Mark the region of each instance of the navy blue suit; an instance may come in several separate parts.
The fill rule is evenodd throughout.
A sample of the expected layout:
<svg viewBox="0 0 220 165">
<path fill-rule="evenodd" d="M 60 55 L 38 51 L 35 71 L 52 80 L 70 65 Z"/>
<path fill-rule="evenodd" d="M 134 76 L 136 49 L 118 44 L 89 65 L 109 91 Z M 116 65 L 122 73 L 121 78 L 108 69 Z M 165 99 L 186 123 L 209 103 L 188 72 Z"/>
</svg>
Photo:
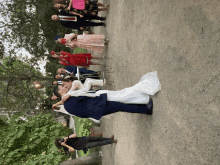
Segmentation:
<svg viewBox="0 0 220 165">
<path fill-rule="evenodd" d="M 66 65 L 66 70 L 72 73 L 76 74 L 77 72 L 77 67 L 73 65 L 68 65 L 67 67 Z M 79 68 L 80 75 L 81 74 L 91 74 L 95 73 L 95 72 L 91 70 L 87 70 L 86 68 Z"/>
<path fill-rule="evenodd" d="M 144 104 L 126 104 L 118 102 L 111 101 L 107 101 L 107 94 L 101 94 L 100 97 L 95 97 L 93 98 L 85 96 L 74 97 L 70 97 L 64 104 L 64 109 L 71 114 L 75 115 L 82 118 L 88 118 L 90 117 L 95 119 L 100 120 L 101 117 L 106 115 L 120 111 L 124 112 L 137 113 L 150 114 L 151 112 L 151 108 L 153 107 L 153 103 L 151 100 L 148 105 Z"/>
</svg>

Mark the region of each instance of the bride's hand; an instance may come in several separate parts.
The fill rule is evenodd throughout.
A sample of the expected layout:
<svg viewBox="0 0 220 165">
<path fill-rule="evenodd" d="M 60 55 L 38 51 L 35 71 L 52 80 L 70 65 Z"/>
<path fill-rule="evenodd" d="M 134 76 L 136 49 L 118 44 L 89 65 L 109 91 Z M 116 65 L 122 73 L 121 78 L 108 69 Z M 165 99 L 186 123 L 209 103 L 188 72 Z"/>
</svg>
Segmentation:
<svg viewBox="0 0 220 165">
<path fill-rule="evenodd" d="M 67 96 L 64 96 L 62 100 L 61 101 L 63 105 L 65 101 L 69 99 L 70 95 L 65 95 Z"/>
<path fill-rule="evenodd" d="M 54 110 L 56 106 L 56 104 L 53 104 L 52 107 Z"/>
</svg>

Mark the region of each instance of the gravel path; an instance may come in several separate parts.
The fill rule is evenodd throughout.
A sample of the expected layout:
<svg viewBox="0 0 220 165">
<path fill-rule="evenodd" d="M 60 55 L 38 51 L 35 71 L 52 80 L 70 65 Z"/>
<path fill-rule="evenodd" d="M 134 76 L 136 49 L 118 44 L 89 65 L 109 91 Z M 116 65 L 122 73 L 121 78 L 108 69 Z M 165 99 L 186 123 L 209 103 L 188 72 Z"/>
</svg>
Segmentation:
<svg viewBox="0 0 220 165">
<path fill-rule="evenodd" d="M 216 0 L 209 1 L 203 0 L 196 1 L 188 0 L 119 0 L 105 1 L 110 4 L 110 11 L 106 19 L 107 27 L 94 27 L 95 34 L 104 34 L 111 39 L 108 48 L 105 52 L 106 56 L 112 58 L 105 61 L 108 68 L 112 66 L 115 73 L 107 73 L 114 82 L 115 87 L 110 87 L 107 89 L 119 90 L 133 85 L 138 82 L 142 75 L 152 71 L 157 71 L 163 89 L 153 98 L 154 104 L 154 112 L 153 116 L 140 115 L 141 114 L 117 113 L 101 118 L 101 125 L 104 131 L 104 136 L 110 137 L 113 133 L 118 140 L 117 144 L 102 147 L 103 157 L 103 165 L 219 165 L 220 159 L 220 100 L 220 69 L 219 65 L 220 57 L 219 53 L 220 49 L 220 1 Z M 99 70 L 99 66 L 90 67 L 95 70 Z M 102 53 L 94 53 L 94 55 L 102 56 Z"/>
</svg>

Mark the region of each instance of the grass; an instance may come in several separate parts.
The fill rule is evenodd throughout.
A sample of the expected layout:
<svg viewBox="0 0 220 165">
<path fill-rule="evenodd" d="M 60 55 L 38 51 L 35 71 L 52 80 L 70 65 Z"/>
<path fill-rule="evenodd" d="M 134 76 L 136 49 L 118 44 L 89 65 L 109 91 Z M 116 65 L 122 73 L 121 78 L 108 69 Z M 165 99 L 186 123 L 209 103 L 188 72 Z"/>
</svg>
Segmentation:
<svg viewBox="0 0 220 165">
<path fill-rule="evenodd" d="M 83 119 L 82 118 L 75 116 L 74 117 L 74 118 L 76 130 L 77 137 L 82 137 L 82 134 L 83 130 L 80 124 L 79 119 Z M 84 153 L 82 150 L 78 150 L 78 156 L 81 157 L 97 151 L 99 151 L 99 147 L 95 147 L 87 150 L 89 151 L 85 154 Z M 93 126 L 99 126 L 99 124 L 92 122 L 93 124 Z M 86 119 L 89 120 L 91 119 Z"/>
<path fill-rule="evenodd" d="M 82 118 L 75 116 L 74 117 L 75 125 L 77 136 L 78 137 L 82 137 L 82 135 L 83 129 L 82 129 L 79 121 L 78 120 Z M 81 157 L 89 154 L 90 152 L 90 148 L 86 154 L 83 154 L 85 153 L 81 150 L 78 150 L 78 156 Z"/>
<path fill-rule="evenodd" d="M 73 51 L 71 48 L 71 52 L 74 54 L 81 53 L 87 53 L 87 50 L 85 49 L 79 48 L 75 48 Z"/>
</svg>

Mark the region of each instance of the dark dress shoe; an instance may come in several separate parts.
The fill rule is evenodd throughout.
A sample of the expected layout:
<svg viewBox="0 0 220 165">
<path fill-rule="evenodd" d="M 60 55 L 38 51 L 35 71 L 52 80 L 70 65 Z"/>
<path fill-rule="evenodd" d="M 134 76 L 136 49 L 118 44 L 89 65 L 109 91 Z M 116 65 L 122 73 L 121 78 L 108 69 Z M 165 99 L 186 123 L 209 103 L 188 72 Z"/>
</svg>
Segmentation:
<svg viewBox="0 0 220 165">
<path fill-rule="evenodd" d="M 151 115 L 153 114 L 153 101 L 151 97 L 149 100 L 149 103 L 146 105 L 147 109 L 148 109 L 146 114 Z"/>
<path fill-rule="evenodd" d="M 101 20 L 102 21 L 106 20 L 106 17 L 101 17 L 100 21 Z"/>
</svg>

